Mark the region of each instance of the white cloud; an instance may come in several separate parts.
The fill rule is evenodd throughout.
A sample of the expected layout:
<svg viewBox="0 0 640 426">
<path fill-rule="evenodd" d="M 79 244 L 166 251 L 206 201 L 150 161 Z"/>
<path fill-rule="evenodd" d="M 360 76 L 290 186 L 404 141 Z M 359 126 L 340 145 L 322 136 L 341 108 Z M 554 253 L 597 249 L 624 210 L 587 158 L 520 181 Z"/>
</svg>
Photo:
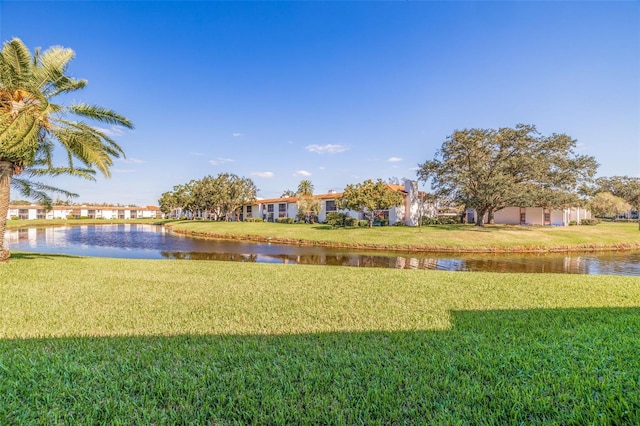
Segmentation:
<svg viewBox="0 0 640 426">
<path fill-rule="evenodd" d="M 230 159 L 218 157 L 219 158 L 215 159 L 209 160 L 210 164 L 214 165 L 214 166 L 223 164 L 235 161 L 232 159 Z"/>
<path fill-rule="evenodd" d="M 399 157 L 391 157 L 386 161 L 394 163 L 397 162 L 401 162 L 403 159 Z"/>
<path fill-rule="evenodd" d="M 235 132 L 231 135 L 234 137 L 239 137 L 243 135 L 243 134 L 239 132 Z"/>
<path fill-rule="evenodd" d="M 250 173 L 254 176 L 265 178 L 272 178 L 274 175 L 274 173 L 269 171 L 264 171 L 266 172 L 256 172 Z"/>
<path fill-rule="evenodd" d="M 311 173 L 305 170 L 298 170 L 292 175 L 295 176 L 302 176 L 307 177 L 312 175 Z"/>
<path fill-rule="evenodd" d="M 122 126 L 113 125 L 112 127 L 106 128 L 94 126 L 92 127 L 110 137 L 114 137 L 123 135 L 125 130 Z"/>
<path fill-rule="evenodd" d="M 140 159 L 134 158 L 125 158 L 120 160 L 125 163 L 136 164 L 140 164 L 144 163 L 144 161 Z"/>
<path fill-rule="evenodd" d="M 348 147 L 342 145 L 334 144 L 329 144 L 323 145 L 313 144 L 305 147 L 309 152 L 313 152 L 321 154 L 330 153 L 336 153 L 345 151 L 349 149 Z"/>
<path fill-rule="evenodd" d="M 325 170 L 327 168 L 323 166 L 319 166 L 321 167 L 317 167 L 321 170 Z"/>
</svg>

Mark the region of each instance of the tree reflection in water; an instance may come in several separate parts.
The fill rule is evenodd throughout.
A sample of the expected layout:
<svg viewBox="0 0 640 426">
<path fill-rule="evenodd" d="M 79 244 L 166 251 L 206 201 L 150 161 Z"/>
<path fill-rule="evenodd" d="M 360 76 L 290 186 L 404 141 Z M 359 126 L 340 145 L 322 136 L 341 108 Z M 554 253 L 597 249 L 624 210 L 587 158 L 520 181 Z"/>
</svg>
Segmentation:
<svg viewBox="0 0 640 426">
<path fill-rule="evenodd" d="M 149 259 L 206 260 L 340 266 L 381 268 L 534 273 L 610 274 L 640 276 L 640 252 L 570 253 L 540 254 L 479 254 L 351 251 L 346 249 L 335 249 L 323 247 L 312 247 L 200 239 L 176 235 L 159 226 L 151 225 L 118 224 L 114 225 L 88 225 L 8 230 L 4 239 L 10 250 L 33 251 L 73 255 Z"/>
</svg>

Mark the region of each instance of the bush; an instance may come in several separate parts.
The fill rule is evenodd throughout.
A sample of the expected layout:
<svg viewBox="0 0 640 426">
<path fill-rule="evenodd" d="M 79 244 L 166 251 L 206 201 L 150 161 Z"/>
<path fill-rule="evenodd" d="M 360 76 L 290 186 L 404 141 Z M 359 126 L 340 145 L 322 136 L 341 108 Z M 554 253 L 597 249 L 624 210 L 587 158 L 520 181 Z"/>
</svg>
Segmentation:
<svg viewBox="0 0 640 426">
<path fill-rule="evenodd" d="M 580 222 L 581 225 L 586 225 L 591 226 L 596 225 L 601 222 L 599 221 L 601 220 L 593 218 L 595 219 L 582 219 Z"/>
<path fill-rule="evenodd" d="M 248 217 L 243 220 L 246 222 L 263 222 L 263 218 L 261 217 Z"/>
<path fill-rule="evenodd" d="M 444 225 L 457 224 L 461 223 L 461 218 L 458 216 L 452 216 L 447 215 L 447 216 L 430 217 L 424 216 L 422 218 L 422 226 L 437 225 Z"/>
<path fill-rule="evenodd" d="M 395 222 L 393 226 L 406 226 L 406 224 L 402 221 L 399 221 Z"/>
<path fill-rule="evenodd" d="M 279 217 L 275 219 L 276 224 L 277 223 L 288 224 L 293 224 L 294 222 L 294 218 L 290 217 Z"/>
<path fill-rule="evenodd" d="M 345 221 L 349 216 L 345 213 L 331 212 L 327 214 L 325 222 L 325 223 L 332 226 L 333 227 L 344 226 Z"/>
<path fill-rule="evenodd" d="M 358 226 L 361 227 L 368 227 L 369 225 L 369 221 L 367 220 L 359 220 L 358 222 Z"/>
<path fill-rule="evenodd" d="M 11 220 L 19 220 L 19 216 L 17 216 L 13 215 L 12 217 L 11 215 Z"/>
<path fill-rule="evenodd" d="M 346 217 L 344 221 L 344 226 L 351 227 L 359 226 L 358 225 L 359 219 L 351 217 Z"/>
</svg>

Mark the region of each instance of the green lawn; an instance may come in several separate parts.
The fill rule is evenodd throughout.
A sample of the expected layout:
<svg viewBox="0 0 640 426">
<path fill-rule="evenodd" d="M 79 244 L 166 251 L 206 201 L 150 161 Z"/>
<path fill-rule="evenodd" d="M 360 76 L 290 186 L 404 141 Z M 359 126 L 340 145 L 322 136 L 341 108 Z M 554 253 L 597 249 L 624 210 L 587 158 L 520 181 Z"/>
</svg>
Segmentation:
<svg viewBox="0 0 640 426">
<path fill-rule="evenodd" d="M 221 238 L 267 240 L 297 244 L 327 245 L 360 248 L 377 248 L 403 250 L 444 251 L 545 251 L 622 249 L 640 249 L 640 232 L 636 223 L 603 223 L 592 226 L 546 227 L 496 225 L 481 227 L 470 225 L 445 225 L 422 227 L 410 227 L 338 228 L 334 229 L 326 225 L 294 225 L 265 223 L 191 221 L 168 223 L 176 231 L 196 236 Z"/>
<path fill-rule="evenodd" d="M 0 266 L 0 424 L 30 423 L 211 424 L 385 424 L 430 422 L 437 424 L 639 424 L 640 420 L 640 282 L 638 277 L 473 273 L 212 262 L 99 259 L 23 253 L 15 253 L 9 263 Z"/>
</svg>

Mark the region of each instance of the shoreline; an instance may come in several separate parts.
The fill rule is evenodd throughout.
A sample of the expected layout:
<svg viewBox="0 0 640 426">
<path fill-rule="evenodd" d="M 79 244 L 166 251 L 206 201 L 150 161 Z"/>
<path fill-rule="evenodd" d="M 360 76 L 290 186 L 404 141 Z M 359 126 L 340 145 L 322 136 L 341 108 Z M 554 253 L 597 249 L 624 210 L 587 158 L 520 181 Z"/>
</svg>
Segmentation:
<svg viewBox="0 0 640 426">
<path fill-rule="evenodd" d="M 604 252 L 640 250 L 640 242 L 634 243 L 595 243 L 571 245 L 551 245 L 547 246 L 537 245 L 528 245 L 507 247 L 501 246 L 475 247 L 457 247 L 434 245 L 405 246 L 362 243 L 354 244 L 325 241 L 314 241 L 310 240 L 260 236 L 248 234 L 225 234 L 178 229 L 166 223 L 165 227 L 177 234 L 196 238 L 233 241 L 247 241 L 311 247 L 344 248 L 367 250 L 420 253 L 557 253 L 580 252 Z"/>
</svg>

